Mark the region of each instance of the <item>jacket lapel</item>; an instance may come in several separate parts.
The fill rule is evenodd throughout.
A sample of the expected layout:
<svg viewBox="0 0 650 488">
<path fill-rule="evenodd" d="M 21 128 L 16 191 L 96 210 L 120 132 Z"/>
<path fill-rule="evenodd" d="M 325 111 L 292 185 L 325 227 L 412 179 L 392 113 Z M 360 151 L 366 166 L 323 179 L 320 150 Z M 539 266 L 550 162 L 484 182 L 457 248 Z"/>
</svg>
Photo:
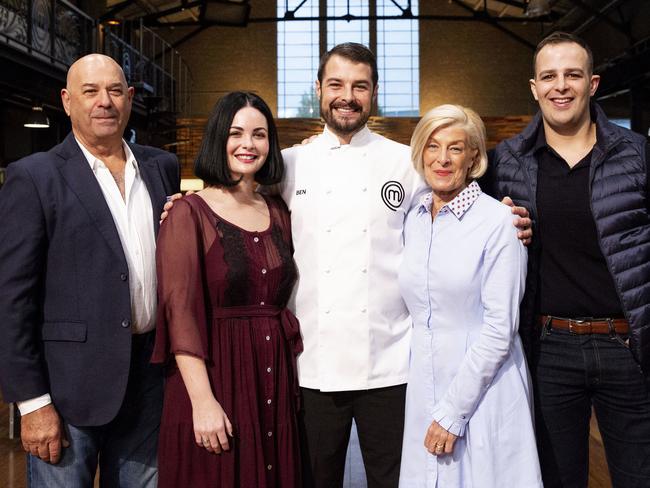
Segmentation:
<svg viewBox="0 0 650 488">
<path fill-rule="evenodd" d="M 107 203 L 95 176 L 89 164 L 78 145 L 71 132 L 58 149 L 61 159 L 59 165 L 59 171 L 68 186 L 78 199 L 103 237 L 118 259 L 126 266 L 126 260 L 117 229 Z"/>
<path fill-rule="evenodd" d="M 166 200 L 166 193 L 163 184 L 162 177 L 156 158 L 147 157 L 145 153 L 140 146 L 133 145 L 129 145 L 138 163 L 141 175 L 149 194 L 152 204 L 153 216 L 152 214 L 155 235 L 158 235 L 160 215 L 162 212 L 162 208 Z"/>
</svg>

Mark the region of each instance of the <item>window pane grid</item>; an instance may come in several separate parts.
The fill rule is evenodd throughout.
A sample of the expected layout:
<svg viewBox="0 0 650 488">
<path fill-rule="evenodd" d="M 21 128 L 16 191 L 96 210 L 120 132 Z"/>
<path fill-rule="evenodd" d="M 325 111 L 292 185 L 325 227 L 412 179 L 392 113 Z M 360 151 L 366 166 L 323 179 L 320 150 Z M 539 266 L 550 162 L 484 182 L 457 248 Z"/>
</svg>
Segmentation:
<svg viewBox="0 0 650 488">
<path fill-rule="evenodd" d="M 284 21 L 277 23 L 278 88 L 278 117 L 282 118 L 291 117 L 318 117 L 318 107 L 314 93 L 314 75 L 318 69 L 319 51 L 319 28 L 318 21 Z M 295 13 L 295 17 L 318 17 L 319 13 L 318 0 L 308 0 Z M 284 0 L 277 0 L 277 16 L 282 17 L 285 13 L 285 8 L 294 9 L 300 4 L 301 0 L 288 1 L 288 6 Z"/>
</svg>

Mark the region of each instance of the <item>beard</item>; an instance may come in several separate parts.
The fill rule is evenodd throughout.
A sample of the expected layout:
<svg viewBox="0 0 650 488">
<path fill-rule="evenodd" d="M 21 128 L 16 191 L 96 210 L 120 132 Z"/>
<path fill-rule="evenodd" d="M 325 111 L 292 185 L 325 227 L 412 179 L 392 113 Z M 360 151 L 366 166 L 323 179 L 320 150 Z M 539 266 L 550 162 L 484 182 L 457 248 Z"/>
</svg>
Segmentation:
<svg viewBox="0 0 650 488">
<path fill-rule="evenodd" d="M 324 106 L 321 102 L 320 109 L 321 117 L 324 119 L 328 127 L 335 133 L 341 135 L 349 135 L 357 132 L 366 125 L 370 116 L 370 107 L 366 110 L 358 103 L 352 101 L 346 103 L 334 102 L 328 106 Z M 336 115 L 335 110 L 339 108 L 349 108 L 359 115 L 355 118 L 340 117 Z"/>
</svg>

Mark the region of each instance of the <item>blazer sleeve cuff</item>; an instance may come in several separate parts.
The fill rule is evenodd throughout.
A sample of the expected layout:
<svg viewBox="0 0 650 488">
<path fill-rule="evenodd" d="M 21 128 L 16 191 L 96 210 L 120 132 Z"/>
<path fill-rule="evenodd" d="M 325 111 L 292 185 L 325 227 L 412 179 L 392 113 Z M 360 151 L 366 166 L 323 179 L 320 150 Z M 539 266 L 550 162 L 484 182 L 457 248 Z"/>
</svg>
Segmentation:
<svg viewBox="0 0 650 488">
<path fill-rule="evenodd" d="M 466 426 L 469 420 L 469 416 L 463 414 L 453 413 L 442 404 L 439 404 L 434 407 L 432 414 L 432 419 L 436 421 L 440 426 L 449 432 L 459 437 L 464 436 Z"/>
<path fill-rule="evenodd" d="M 28 400 L 16 402 L 21 415 L 24 416 L 52 403 L 51 397 L 49 393 Z"/>
</svg>

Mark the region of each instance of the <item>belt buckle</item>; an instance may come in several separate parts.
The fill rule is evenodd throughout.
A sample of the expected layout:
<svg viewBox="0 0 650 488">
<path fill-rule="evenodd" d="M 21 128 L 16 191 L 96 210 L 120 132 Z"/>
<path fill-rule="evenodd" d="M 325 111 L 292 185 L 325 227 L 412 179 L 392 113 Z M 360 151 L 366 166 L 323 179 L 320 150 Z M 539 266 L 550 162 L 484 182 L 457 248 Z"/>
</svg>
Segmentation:
<svg viewBox="0 0 650 488">
<path fill-rule="evenodd" d="M 591 322 L 590 321 L 582 319 L 571 319 L 571 318 L 568 320 L 569 324 L 569 331 L 571 334 L 578 335 L 578 334 L 579 333 L 574 330 L 574 326 L 581 326 Z"/>
</svg>

